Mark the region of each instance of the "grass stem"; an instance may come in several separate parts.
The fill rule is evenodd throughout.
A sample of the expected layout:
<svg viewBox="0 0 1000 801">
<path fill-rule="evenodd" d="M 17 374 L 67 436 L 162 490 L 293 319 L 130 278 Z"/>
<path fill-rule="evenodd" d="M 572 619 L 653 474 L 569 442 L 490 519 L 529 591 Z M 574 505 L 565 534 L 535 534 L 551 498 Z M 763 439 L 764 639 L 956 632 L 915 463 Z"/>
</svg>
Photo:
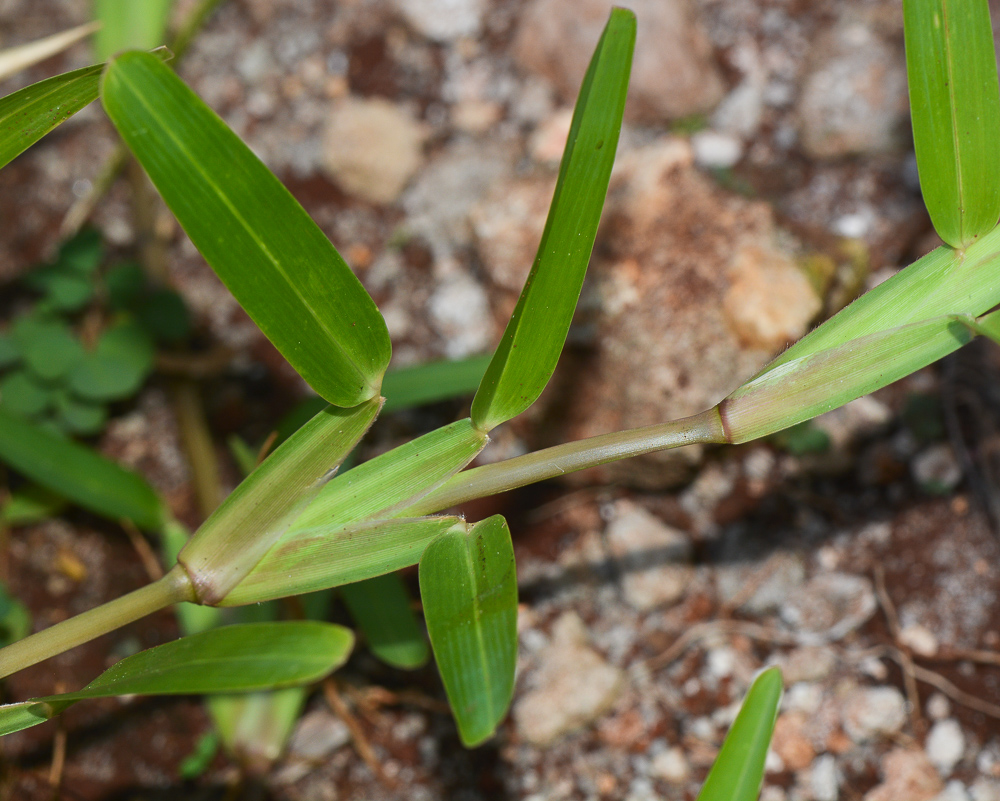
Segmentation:
<svg viewBox="0 0 1000 801">
<path fill-rule="evenodd" d="M 605 434 L 545 449 L 507 460 L 461 472 L 406 510 L 405 515 L 424 515 L 444 510 L 467 501 L 507 491 L 568 473 L 623 459 L 691 444 L 727 443 L 728 441 L 717 407 L 705 412 L 679 420 L 630 430 Z"/>
<path fill-rule="evenodd" d="M 181 566 L 176 566 L 161 579 L 107 603 L 61 622 L 14 643 L 0 650 L 0 679 L 56 655 L 173 604 L 183 601 L 194 601 L 194 595 L 191 583 Z"/>
</svg>

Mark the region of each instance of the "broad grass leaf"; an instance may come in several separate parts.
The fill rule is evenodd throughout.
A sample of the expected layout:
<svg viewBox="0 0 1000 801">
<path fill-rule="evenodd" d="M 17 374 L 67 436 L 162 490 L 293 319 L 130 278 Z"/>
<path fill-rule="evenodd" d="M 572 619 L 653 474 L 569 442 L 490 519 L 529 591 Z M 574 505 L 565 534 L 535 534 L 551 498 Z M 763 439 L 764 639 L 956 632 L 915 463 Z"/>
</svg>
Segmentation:
<svg viewBox="0 0 1000 801">
<path fill-rule="evenodd" d="M 513 548 L 509 531 L 503 517 L 495 516 L 475 524 L 466 534 L 456 529 L 444 534 L 428 546 L 420 561 L 419 574 L 421 597 L 432 647 L 458 727 L 463 745 L 474 746 L 489 738 L 507 711 L 513 694 L 517 644 L 517 587 Z"/>
<path fill-rule="evenodd" d="M 328 239 L 282 184 L 252 152 L 170 69 L 148 53 L 130 52 L 110 61 L 102 82 L 102 100 L 110 118 L 200 252 L 263 332 L 319 395 L 337 406 L 352 407 L 377 396 L 390 355 L 389 335 L 377 307 Z"/>
<path fill-rule="evenodd" d="M 782 677 L 779 668 L 770 668 L 757 677 L 750 689 L 697 798 L 697 801 L 758 801 L 764 774 L 764 764 L 777 717 L 782 691 Z"/>
<path fill-rule="evenodd" d="M 615 8 L 594 53 L 579 94 L 552 201 L 535 260 L 514 311 L 472 404 L 472 418 L 476 426 L 487 431 L 524 411 L 538 398 L 556 367 L 573 316 L 591 254 L 607 190 L 620 131 L 635 39 L 636 21 L 632 11 Z"/>
<path fill-rule="evenodd" d="M 422 627 L 414 614 L 410 597 L 405 585 L 396 572 L 382 575 L 340 587 L 340 594 L 354 621 L 364 636 L 368 646 L 374 655 L 391 666 L 403 669 L 414 669 L 426 664 L 430 654 L 428 644 Z"/>
<path fill-rule="evenodd" d="M 904 0 L 904 27 L 912 125 L 919 177 L 924 200 L 939 237 L 953 247 L 962 250 L 995 227 L 1000 213 L 1000 94 L 988 0 Z"/>
<path fill-rule="evenodd" d="M 86 509 L 114 520 L 128 519 L 141 528 L 158 531 L 169 515 L 158 495 L 141 477 L 89 449 L 0 409 L 0 460 L 27 477 Z"/>
</svg>

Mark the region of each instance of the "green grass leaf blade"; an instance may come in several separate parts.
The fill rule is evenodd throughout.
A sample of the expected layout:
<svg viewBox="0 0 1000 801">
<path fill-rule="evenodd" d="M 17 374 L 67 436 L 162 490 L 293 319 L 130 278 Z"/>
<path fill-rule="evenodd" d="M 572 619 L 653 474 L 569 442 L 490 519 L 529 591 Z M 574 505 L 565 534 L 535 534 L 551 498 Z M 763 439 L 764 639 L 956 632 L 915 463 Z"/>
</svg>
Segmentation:
<svg viewBox="0 0 1000 801">
<path fill-rule="evenodd" d="M 465 532 L 465 523 L 458 516 L 366 521 L 343 527 L 328 526 L 294 531 L 271 550 L 259 564 L 221 601 L 220 606 L 237 606 L 305 593 L 360 581 L 416 564 L 429 543 L 454 526 Z"/>
<path fill-rule="evenodd" d="M 490 355 L 481 355 L 458 360 L 443 360 L 390 370 L 386 373 L 382 387 L 382 393 L 386 400 L 384 408 L 386 412 L 411 408 L 474 393 L 479 385 L 491 359 Z"/>
<path fill-rule="evenodd" d="M 53 77 L 31 85 L 0 99 L 0 169 L 46 134 L 97 98 L 99 81 L 103 66 L 99 64 Z"/>
<path fill-rule="evenodd" d="M 924 200 L 938 235 L 950 245 L 961 251 L 996 225 L 1000 213 L 1000 93 L 988 0 L 906 0 L 903 5 L 906 55 L 913 133 L 920 182 Z"/>
<path fill-rule="evenodd" d="M 37 483 L 61 495 L 84 508 L 113 520 L 128 519 L 142 529 L 159 530 L 168 512 L 157 494 L 141 477 L 83 446 L 59 436 L 0 409 L 0 460 Z"/>
<path fill-rule="evenodd" d="M 239 693 L 294 686 L 319 680 L 344 663 L 353 648 L 354 636 L 350 630 L 338 625 L 313 621 L 294 621 L 275 623 L 253 623 L 222 627 L 187 637 L 126 657 L 78 692 L 50 696 L 0 707 L 0 736 L 41 723 L 81 700 L 137 694 L 148 695 L 171 695 Z"/>
<path fill-rule="evenodd" d="M 374 655 L 391 666 L 403 669 L 415 669 L 424 665 L 429 658 L 429 648 L 423 630 L 412 609 L 411 600 L 404 583 L 396 572 L 382 575 L 340 587 L 340 594 L 357 626 L 364 635 L 368 645 Z"/>
<path fill-rule="evenodd" d="M 513 548 L 509 530 L 503 517 L 495 516 L 475 524 L 466 535 L 456 530 L 440 536 L 428 547 L 420 561 L 419 576 L 424 612 L 433 650 L 458 727 L 462 743 L 469 748 L 490 738 L 507 711 L 513 694 L 517 644 L 517 587 Z"/>
<path fill-rule="evenodd" d="M 374 399 L 353 409 L 342 409 L 331 406 L 316 415 L 285 442 L 242 482 L 198 530 L 178 556 L 178 561 L 186 568 L 202 603 L 215 603 L 238 584 L 285 533 L 298 514 L 320 491 L 328 474 L 339 466 L 373 422 L 380 408 L 381 399 Z"/>
<path fill-rule="evenodd" d="M 109 63 L 102 82 L 102 98 L 107 113 L 197 248 L 268 338 L 321 397 L 338 406 L 351 407 L 377 396 L 390 355 L 388 332 L 376 306 L 329 240 L 279 181 L 248 148 L 171 70 L 149 54 L 131 51 Z"/>
<path fill-rule="evenodd" d="M 697 798 L 697 801 L 757 801 L 764 775 L 764 764 L 777 717 L 782 691 L 782 677 L 779 668 L 770 668 L 759 675 L 752 685 Z"/>
<path fill-rule="evenodd" d="M 524 411 L 537 399 L 554 371 L 574 313 L 593 246 L 607 190 L 620 131 L 635 39 L 636 22 L 632 11 L 615 8 L 592 58 L 579 94 L 550 209 L 535 260 L 511 318 L 472 404 L 472 417 L 477 426 L 487 431 Z"/>
<path fill-rule="evenodd" d="M 426 434 L 353 468 L 331 480 L 293 523 L 290 534 L 304 529 L 340 527 L 363 520 L 392 517 L 467 465 L 482 450 L 489 438 L 466 418 Z"/>
<path fill-rule="evenodd" d="M 73 44 L 89 35 L 98 29 L 99 23 L 90 22 L 25 44 L 0 50 L 0 80 L 3 80 L 29 67 L 39 63 L 65 50 Z"/>
<path fill-rule="evenodd" d="M 149 50 L 165 43 L 166 26 L 174 0 L 95 0 L 93 16 L 102 25 L 97 32 L 93 43 L 98 60 L 105 61 L 117 53 L 127 49 Z"/>
<path fill-rule="evenodd" d="M 315 621 L 292 621 L 286 622 L 252 623 L 226 626 L 176 640 L 123 659 L 80 691 L 37 700 L 56 703 L 128 694 L 165 695 L 243 692 L 277 688 L 316 681 L 345 662 L 353 646 L 354 634 L 343 626 Z"/>
</svg>

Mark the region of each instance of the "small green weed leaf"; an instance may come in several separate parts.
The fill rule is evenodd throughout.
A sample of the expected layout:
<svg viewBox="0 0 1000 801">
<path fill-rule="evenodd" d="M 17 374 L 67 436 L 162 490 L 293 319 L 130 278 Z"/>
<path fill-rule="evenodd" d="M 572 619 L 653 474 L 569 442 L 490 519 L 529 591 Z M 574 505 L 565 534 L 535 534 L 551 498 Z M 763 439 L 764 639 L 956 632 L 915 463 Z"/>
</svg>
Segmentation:
<svg viewBox="0 0 1000 801">
<path fill-rule="evenodd" d="M 108 115 L 198 249 L 264 333 L 318 394 L 340 407 L 351 407 L 377 396 L 391 352 L 387 328 L 374 303 L 328 239 L 287 190 L 238 137 L 167 67 L 147 53 L 131 52 L 110 62 L 102 82 L 103 102 Z"/>
<path fill-rule="evenodd" d="M 94 49 L 98 60 L 105 61 L 117 53 L 127 49 L 149 50 L 165 43 L 165 31 L 173 0 L 95 0 L 93 16 L 103 24 L 94 37 Z"/>
<path fill-rule="evenodd" d="M 155 350 L 150 337 L 136 321 L 124 321 L 110 327 L 101 333 L 94 351 L 85 354 L 69 373 L 68 380 L 70 388 L 83 399 L 94 401 L 109 401 L 122 399 L 135 395 L 154 367 Z"/>
<path fill-rule="evenodd" d="M 0 377 L 0 406 L 12 413 L 22 417 L 34 417 L 45 411 L 51 406 L 53 399 L 53 392 L 26 370 L 18 369 Z"/>
<path fill-rule="evenodd" d="M 444 360 L 390 370 L 386 373 L 381 393 L 386 397 L 385 411 L 413 408 L 422 405 L 473 394 L 479 385 L 491 359 L 490 355 L 481 355 L 458 360 Z"/>
<path fill-rule="evenodd" d="M 17 363 L 21 360 L 21 352 L 19 347 L 13 338 L 9 334 L 0 333 L 0 369 L 5 369 Z"/>
<path fill-rule="evenodd" d="M 114 309 L 120 311 L 134 308 L 147 288 L 146 276 L 141 265 L 133 262 L 126 262 L 117 265 L 108 270 L 105 279 L 109 305 Z"/>
<path fill-rule="evenodd" d="M 30 615 L 27 608 L 10 595 L 4 585 L 0 584 L 0 648 L 21 639 L 31 633 L 32 624 Z"/>
<path fill-rule="evenodd" d="M 87 509 L 114 520 L 129 519 L 141 529 L 158 530 L 168 514 L 157 494 L 141 477 L 87 448 L 0 409 L 0 460 L 27 477 Z"/>
<path fill-rule="evenodd" d="M 55 263 L 38 266 L 22 277 L 22 283 L 45 296 L 45 302 L 49 307 L 61 311 L 75 311 L 83 307 L 93 295 L 94 285 L 91 275 L 86 271 L 77 268 L 71 252 L 64 257 L 62 253 Z M 64 248 L 70 247 L 68 243 Z"/>
<path fill-rule="evenodd" d="M 341 626 L 313 621 L 294 621 L 277 623 L 255 623 L 222 627 L 187 637 L 126 657 L 78 692 L 44 697 L 25 702 L 0 707 L 0 734 L 7 734 L 42 722 L 81 700 L 136 694 L 149 695 L 180 695 L 248 692 L 298 685 L 319 680 L 344 663 L 353 647 L 353 632 Z"/>
<path fill-rule="evenodd" d="M 419 571 L 420 590 L 426 622 L 434 654 L 464 746 L 471 747 L 489 739 L 506 713 L 513 694 L 517 645 L 517 585 L 513 548 L 509 530 L 502 516 L 494 516 L 472 526 L 467 534 L 455 530 L 444 534 L 429 545 L 420 560 Z"/>
<path fill-rule="evenodd" d="M 907 0 L 903 3 L 905 43 L 914 144 L 922 193 L 936 231 L 943 240 L 956 249 L 964 249 L 996 225 L 1000 213 L 1000 93 L 988 0 Z"/>
<path fill-rule="evenodd" d="M 104 259 L 104 247 L 100 232 L 95 228 L 86 227 L 62 244 L 56 262 L 59 266 L 84 276 L 91 276 Z"/>
<path fill-rule="evenodd" d="M 219 734 L 214 731 L 208 731 L 200 737 L 191 753 L 183 759 L 178 768 L 178 774 L 184 781 L 190 781 L 198 778 L 207 772 L 218 752 L 219 746 Z"/>
<path fill-rule="evenodd" d="M 84 358 L 83 348 L 66 324 L 60 320 L 30 314 L 21 317 L 14 324 L 11 332 L 22 354 L 24 362 L 34 375 L 44 381 L 53 381 L 62 377 Z"/>
<path fill-rule="evenodd" d="M 315 416 L 276 450 L 234 491 L 200 528 L 180 553 L 177 560 L 188 570 L 202 603 L 213 603 L 228 594 L 278 541 L 308 502 L 316 496 L 329 474 L 337 469 L 375 419 L 380 407 L 380 399 L 375 399 L 352 409 L 329 407 Z"/>
<path fill-rule="evenodd" d="M 340 587 L 340 594 L 358 627 L 364 635 L 370 650 L 381 660 L 394 667 L 405 669 L 415 669 L 425 664 L 429 657 L 429 648 L 422 628 L 413 611 L 409 594 L 404 583 L 396 572 L 382 575 Z"/>
<path fill-rule="evenodd" d="M 467 465 L 482 449 L 488 440 L 486 435 L 472 426 L 471 421 L 467 418 L 438 429 L 380 455 L 332 479 L 294 522 L 289 534 L 318 527 L 340 527 L 367 519 L 380 519 L 394 516 Z"/>
<path fill-rule="evenodd" d="M 822 429 L 817 427 L 810 419 L 782 431 L 772 437 L 772 442 L 779 448 L 793 455 L 798 456 L 813 453 L 822 453 L 828 451 L 830 447 L 830 436 Z"/>
<path fill-rule="evenodd" d="M 66 499 L 38 484 L 28 483 L 9 495 L 0 506 L 0 523 L 11 526 L 25 525 L 39 522 L 55 516 L 61 512 L 66 506 Z"/>
<path fill-rule="evenodd" d="M 621 127 L 636 32 L 635 16 L 630 10 L 615 8 L 598 44 L 580 90 L 549 213 L 535 260 L 510 320 L 472 404 L 472 417 L 477 427 L 487 431 L 524 411 L 537 399 L 556 367 L 578 300 L 605 199 Z"/>
<path fill-rule="evenodd" d="M 759 675 L 753 683 L 698 796 L 696 801 L 758 801 L 764 774 L 764 764 L 777 717 L 782 691 L 782 677 L 779 668 L 770 668 Z"/>
<path fill-rule="evenodd" d="M 140 323 L 156 341 L 170 345 L 175 345 L 183 341 L 190 335 L 192 326 L 190 313 L 181 296 L 174 290 L 162 288 L 153 290 L 137 305 L 135 311 Z"/>
<path fill-rule="evenodd" d="M 56 414 L 56 420 L 62 429 L 70 433 L 82 436 L 89 436 L 97 434 L 103 429 L 107 419 L 107 410 L 105 406 L 80 400 L 65 392 L 57 392 L 54 403 Z"/>
<path fill-rule="evenodd" d="M 95 65 L 54 77 L 29 86 L 0 99 L 0 167 L 4 166 L 50 131 L 97 98 L 99 80 L 104 65 Z"/>
<path fill-rule="evenodd" d="M 465 532 L 465 523 L 456 516 L 423 518 L 365 521 L 344 527 L 329 526 L 295 530 L 273 548 L 237 586 L 221 601 L 220 606 L 239 606 L 349 584 L 417 564 L 427 545 L 437 537 L 455 526 Z"/>
</svg>

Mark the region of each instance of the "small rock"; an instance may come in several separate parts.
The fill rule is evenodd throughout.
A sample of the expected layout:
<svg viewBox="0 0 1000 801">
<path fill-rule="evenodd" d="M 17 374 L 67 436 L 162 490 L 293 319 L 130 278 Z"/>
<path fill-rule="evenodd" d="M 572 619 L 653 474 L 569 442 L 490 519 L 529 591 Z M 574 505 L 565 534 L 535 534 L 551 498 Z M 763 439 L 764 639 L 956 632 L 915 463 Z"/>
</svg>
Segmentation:
<svg viewBox="0 0 1000 801">
<path fill-rule="evenodd" d="M 882 765 L 883 782 L 872 789 L 863 797 L 865 801 L 929 801 L 943 789 L 943 784 L 935 769 L 922 751 L 896 747 L 885 756 Z"/>
<path fill-rule="evenodd" d="M 639 20 L 626 115 L 631 119 L 643 122 L 654 122 L 706 112 L 714 107 L 723 95 L 723 82 L 712 57 L 711 46 L 697 19 L 689 0 L 633 0 L 629 4 Z M 515 57 L 524 69 L 540 73 L 553 83 L 568 100 L 578 91 L 592 53 L 607 19 L 608 3 L 603 0 L 533 0 L 524 9 L 514 48 Z"/>
<path fill-rule="evenodd" d="M 836 652 L 828 646 L 804 646 L 793 650 L 786 655 L 782 661 L 782 673 L 787 684 L 792 686 L 800 682 L 812 682 L 819 681 L 830 675 L 836 664 Z"/>
<path fill-rule="evenodd" d="M 465 36 L 474 36 L 480 31 L 486 3 L 482 0 L 394 0 L 394 4 L 414 30 L 432 40 L 442 42 Z"/>
<path fill-rule="evenodd" d="M 692 576 L 692 568 L 685 563 L 691 559 L 691 545 L 685 533 L 668 526 L 641 507 L 623 499 L 615 504 L 614 517 L 607 527 L 606 536 L 610 554 L 617 560 L 622 576 L 624 598 L 634 608 L 643 611 L 674 602 L 682 596 Z"/>
<path fill-rule="evenodd" d="M 900 630 L 898 637 L 900 643 L 910 648 L 915 654 L 926 657 L 934 657 L 938 651 L 938 641 L 932 632 L 924 626 L 919 624 L 910 624 Z"/>
<path fill-rule="evenodd" d="M 761 564 L 748 566 L 727 565 L 717 570 L 717 587 L 720 598 L 726 604 L 734 603 L 737 598 L 743 598 L 737 609 L 756 615 L 762 615 L 775 611 L 795 588 L 799 587 L 805 579 L 805 566 L 799 554 L 779 550 Z"/>
<path fill-rule="evenodd" d="M 494 126 L 503 117 L 503 109 L 498 103 L 489 100 L 467 99 L 458 102 L 452 107 L 450 117 L 452 125 L 458 130 L 473 134 L 482 134 Z"/>
<path fill-rule="evenodd" d="M 949 776 L 964 754 L 966 742 L 964 734 L 958 721 L 953 718 L 948 718 L 935 723 L 928 733 L 925 745 L 925 749 L 929 760 L 938 770 L 942 776 Z"/>
<path fill-rule="evenodd" d="M 781 618 L 800 633 L 803 639 L 813 644 L 837 641 L 864 624 L 875 612 L 877 604 L 871 582 L 864 577 L 841 573 L 829 573 L 814 577 L 792 592 L 780 610 Z"/>
<path fill-rule="evenodd" d="M 895 687 L 877 687 L 873 688 L 858 688 L 849 695 L 844 704 L 843 715 L 843 724 L 845 732 L 857 743 L 863 743 L 881 736 L 887 736 L 899 733 L 906 721 L 906 703 L 901 693 Z"/>
<path fill-rule="evenodd" d="M 899 147 L 904 139 L 908 107 L 905 65 L 902 52 L 890 46 L 862 21 L 845 19 L 833 27 L 814 47 L 814 65 L 804 83 L 797 109 L 800 124 L 802 145 L 807 154 L 818 159 L 887 152 Z"/>
<path fill-rule="evenodd" d="M 815 749 L 805 733 L 807 717 L 803 712 L 788 712 L 780 715 L 776 722 L 771 744 L 771 748 L 781 759 L 786 769 L 796 771 L 804 769 L 812 763 L 816 755 Z"/>
<path fill-rule="evenodd" d="M 776 350 L 801 337 L 822 306 L 821 301 L 809 280 L 792 259 L 775 249 L 759 243 L 745 245 L 737 250 L 730 268 L 731 284 L 722 302 L 730 324 L 743 343 L 751 347 Z"/>
<path fill-rule="evenodd" d="M 608 710 L 618 698 L 625 684 L 625 673 L 608 663 L 587 644 L 587 632 L 580 618 L 573 612 L 561 616 L 554 624 L 551 644 L 542 649 L 537 655 L 539 666 L 531 680 L 532 689 L 520 696 L 514 706 L 513 715 L 518 732 L 527 741 L 538 746 L 547 746 L 566 734 L 584 727 Z"/>
<path fill-rule="evenodd" d="M 970 789 L 970 794 L 973 801 L 1000 801 L 1000 782 L 985 778 L 980 778 L 975 781 Z"/>
<path fill-rule="evenodd" d="M 911 462 L 911 471 L 915 481 L 926 491 L 935 494 L 947 494 L 957 486 L 962 478 L 962 470 L 951 446 L 947 443 L 939 443 L 929 447 L 917 455 Z"/>
<path fill-rule="evenodd" d="M 971 797 L 965 785 L 960 781 L 949 781 L 944 790 L 935 797 L 933 801 L 972 801 Z"/>
<path fill-rule="evenodd" d="M 422 148 L 426 135 L 425 127 L 401 107 L 380 98 L 347 98 L 336 105 L 325 134 L 323 149 L 323 165 L 330 175 L 346 192 L 373 203 L 391 203 L 396 200 L 409 180 L 423 164 Z"/>
<path fill-rule="evenodd" d="M 682 784 L 687 781 L 690 775 L 690 767 L 682 749 L 675 747 L 657 754 L 652 760 L 649 772 L 651 777 L 673 784 Z"/>
<path fill-rule="evenodd" d="M 350 733 L 343 721 L 326 710 L 316 710 L 305 715 L 299 720 L 289 742 L 286 755 L 281 766 L 275 774 L 275 782 L 280 785 L 287 785 L 297 782 L 315 770 L 315 766 L 326 759 L 335 751 L 350 742 Z M 268 756 L 272 760 L 277 758 L 278 754 Z"/>
<path fill-rule="evenodd" d="M 734 136 L 709 130 L 696 132 L 691 138 L 691 142 L 696 163 L 703 168 L 712 169 L 727 169 L 736 165 L 743 156 L 743 146 L 741 141 Z"/>
<path fill-rule="evenodd" d="M 478 282 L 467 274 L 460 272 L 448 276 L 435 290 L 428 302 L 428 311 L 434 327 L 446 341 L 445 351 L 449 358 L 457 359 L 485 350 L 492 340 L 493 322 L 486 293 Z"/>
<path fill-rule="evenodd" d="M 840 776 L 835 757 L 831 754 L 824 754 L 815 760 L 811 768 L 809 778 L 809 788 L 813 801 L 838 801 L 839 796 Z"/>
<path fill-rule="evenodd" d="M 887 425 L 893 418 L 893 413 L 886 405 L 870 396 L 863 396 L 814 419 L 813 424 L 827 434 L 832 449 L 839 450 L 846 448 L 861 438 L 875 434 Z"/>
<path fill-rule="evenodd" d="M 950 702 L 946 696 L 939 692 L 934 692 L 928 699 L 926 703 L 926 713 L 929 718 L 936 721 L 945 719 L 951 714 L 951 706 Z"/>
</svg>

